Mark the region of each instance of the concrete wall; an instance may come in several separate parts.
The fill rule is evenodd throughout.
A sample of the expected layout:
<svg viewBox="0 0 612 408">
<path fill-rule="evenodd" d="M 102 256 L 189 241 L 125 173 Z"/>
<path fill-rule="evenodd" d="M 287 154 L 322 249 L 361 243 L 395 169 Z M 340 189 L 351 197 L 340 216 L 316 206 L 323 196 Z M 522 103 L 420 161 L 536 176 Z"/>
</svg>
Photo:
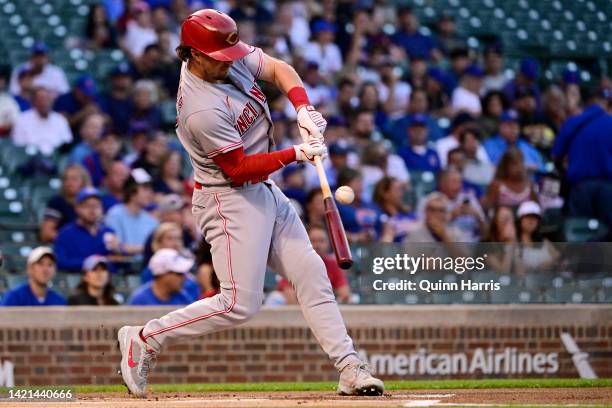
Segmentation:
<svg viewBox="0 0 612 408">
<path fill-rule="evenodd" d="M 348 306 L 341 310 L 357 347 L 385 378 L 575 377 L 579 376 L 571 355 L 561 341 L 561 333 L 568 333 L 583 352 L 589 353 L 587 362 L 600 377 L 612 377 L 612 305 L 451 305 L 447 306 Z M 119 354 L 115 347 L 117 329 L 125 324 L 141 324 L 170 310 L 164 307 L 50 307 L 46 308 L 0 308 L 0 361 L 13 363 L 14 384 L 104 384 L 121 382 L 117 373 Z M 240 382 L 306 380 L 315 381 L 336 379 L 336 373 L 307 327 L 297 307 L 264 309 L 249 323 L 234 329 L 205 336 L 172 346 L 161 355 L 151 382 Z"/>
</svg>

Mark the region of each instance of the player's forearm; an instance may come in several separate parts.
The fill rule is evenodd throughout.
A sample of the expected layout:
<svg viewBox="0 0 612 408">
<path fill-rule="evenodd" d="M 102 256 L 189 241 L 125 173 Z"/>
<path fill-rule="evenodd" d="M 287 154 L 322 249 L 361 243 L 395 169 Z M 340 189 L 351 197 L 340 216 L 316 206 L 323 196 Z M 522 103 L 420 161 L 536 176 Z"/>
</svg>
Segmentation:
<svg viewBox="0 0 612 408">
<path fill-rule="evenodd" d="M 239 148 L 216 156 L 212 159 L 232 181 L 239 184 L 249 181 L 258 181 L 267 178 L 268 175 L 292 162 L 296 160 L 295 148 L 290 148 L 278 151 L 267 153 L 261 153 L 250 155 L 245 154 L 243 148 Z"/>
<path fill-rule="evenodd" d="M 273 81 L 279 90 L 280 90 L 286 95 L 288 95 L 289 91 L 294 88 L 303 88 L 304 86 L 303 82 L 294 68 L 285 62 L 277 59 L 273 59 Z"/>
</svg>

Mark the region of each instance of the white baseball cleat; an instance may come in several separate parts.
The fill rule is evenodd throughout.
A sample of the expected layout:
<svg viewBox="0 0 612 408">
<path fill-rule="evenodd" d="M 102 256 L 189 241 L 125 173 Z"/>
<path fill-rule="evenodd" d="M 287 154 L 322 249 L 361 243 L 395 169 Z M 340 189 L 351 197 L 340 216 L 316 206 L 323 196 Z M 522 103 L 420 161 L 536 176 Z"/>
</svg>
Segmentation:
<svg viewBox="0 0 612 408">
<path fill-rule="evenodd" d="M 137 397 L 146 397 L 147 376 L 149 372 L 155 365 L 157 355 L 157 351 L 142 341 L 139 334 L 143 326 L 124 326 L 118 330 L 118 342 L 122 356 L 120 370 L 124 382 L 130 393 Z"/>
<path fill-rule="evenodd" d="M 384 384 L 380 379 L 373 377 L 367 364 L 359 364 L 349 365 L 342 370 L 340 374 L 340 378 L 337 390 L 338 394 L 343 395 L 354 395 L 377 396 L 383 395 L 384 391 Z"/>
</svg>

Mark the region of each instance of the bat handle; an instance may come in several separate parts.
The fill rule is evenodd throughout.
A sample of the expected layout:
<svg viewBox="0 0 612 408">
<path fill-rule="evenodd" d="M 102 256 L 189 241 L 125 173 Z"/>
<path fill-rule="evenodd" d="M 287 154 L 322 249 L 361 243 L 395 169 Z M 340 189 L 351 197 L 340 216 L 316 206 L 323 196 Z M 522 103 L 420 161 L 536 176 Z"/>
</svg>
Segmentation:
<svg viewBox="0 0 612 408">
<path fill-rule="evenodd" d="M 323 198 L 331 198 L 332 194 L 323 165 L 322 160 L 320 156 L 315 156 L 315 165 L 318 175 L 323 196 Z"/>
</svg>

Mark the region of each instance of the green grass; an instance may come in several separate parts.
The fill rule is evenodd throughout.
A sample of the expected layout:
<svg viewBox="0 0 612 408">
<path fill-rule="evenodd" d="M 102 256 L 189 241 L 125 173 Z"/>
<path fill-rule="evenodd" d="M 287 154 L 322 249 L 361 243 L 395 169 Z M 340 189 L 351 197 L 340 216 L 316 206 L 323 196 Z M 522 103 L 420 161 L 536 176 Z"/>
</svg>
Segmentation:
<svg viewBox="0 0 612 408">
<path fill-rule="evenodd" d="M 580 387 L 612 387 L 612 379 L 585 380 L 581 379 L 485 379 L 481 380 L 455 380 L 385 381 L 386 389 L 390 391 L 397 390 L 425 390 L 448 389 L 480 389 L 503 388 L 550 388 L 569 387 L 573 388 Z M 294 391 L 334 391 L 337 383 L 333 382 L 267 382 L 263 383 L 238 383 L 216 384 L 154 384 L 149 387 L 153 392 L 212 392 L 216 391 L 223 392 L 257 392 Z M 126 388 L 122 385 L 81 385 L 70 387 L 77 393 L 124 392 Z M 32 388 L 54 388 L 59 389 L 67 387 L 28 387 Z"/>
</svg>

